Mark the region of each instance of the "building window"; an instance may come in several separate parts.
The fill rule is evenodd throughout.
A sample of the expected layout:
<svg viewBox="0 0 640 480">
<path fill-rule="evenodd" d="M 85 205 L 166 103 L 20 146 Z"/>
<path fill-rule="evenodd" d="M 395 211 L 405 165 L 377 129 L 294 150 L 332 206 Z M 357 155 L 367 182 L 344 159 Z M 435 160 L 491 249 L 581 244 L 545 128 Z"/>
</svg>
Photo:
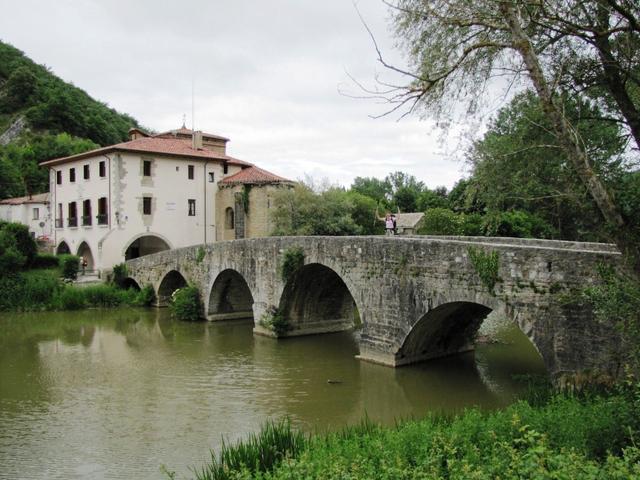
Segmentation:
<svg viewBox="0 0 640 480">
<path fill-rule="evenodd" d="M 90 179 L 90 166 L 91 165 L 87 164 L 83 166 L 83 178 L 86 180 Z"/>
<path fill-rule="evenodd" d="M 106 197 L 102 197 L 98 199 L 98 206 L 97 225 L 106 225 L 108 222 L 107 199 Z"/>
<path fill-rule="evenodd" d="M 56 222 L 56 228 L 62 228 L 63 226 L 63 207 L 62 203 L 59 203 L 57 207 L 57 214 L 55 224 Z"/>
<path fill-rule="evenodd" d="M 196 214 L 196 200 L 194 199 L 189 199 L 188 202 L 188 216 L 195 216 Z"/>
<path fill-rule="evenodd" d="M 194 166 L 192 165 L 188 165 L 188 179 L 194 179 Z"/>
<path fill-rule="evenodd" d="M 75 182 L 75 168 L 70 168 L 69 173 L 69 178 L 70 182 Z"/>
<path fill-rule="evenodd" d="M 234 229 L 234 212 L 232 208 L 228 207 L 225 212 L 225 228 L 228 229 Z"/>
<path fill-rule="evenodd" d="M 62 183 L 62 171 L 56 171 L 56 183 L 59 185 L 63 184 Z"/>
<path fill-rule="evenodd" d="M 39 220 L 39 208 L 33 208 L 32 211 L 33 215 L 32 219 L 35 220 Z"/>
<path fill-rule="evenodd" d="M 223 174 L 228 174 L 228 165 L 229 164 L 225 163 L 223 165 Z"/>
<path fill-rule="evenodd" d="M 105 161 L 100 161 L 99 164 L 99 176 L 102 178 L 106 177 L 106 166 Z"/>
<path fill-rule="evenodd" d="M 68 226 L 71 227 L 76 227 L 78 226 L 77 211 L 77 206 L 76 202 L 70 202 L 68 205 Z"/>
<path fill-rule="evenodd" d="M 150 177 L 151 175 L 151 161 L 149 160 L 143 160 L 143 176 Z"/>
<path fill-rule="evenodd" d="M 91 200 L 88 199 L 83 201 L 83 208 L 82 225 L 84 226 L 88 226 L 92 225 L 91 206 Z"/>
<path fill-rule="evenodd" d="M 208 174 L 209 182 L 212 183 L 214 182 L 214 178 L 215 178 L 214 172 L 209 172 Z"/>
<path fill-rule="evenodd" d="M 143 197 L 143 215 L 151 215 L 151 203 L 152 197 Z"/>
</svg>

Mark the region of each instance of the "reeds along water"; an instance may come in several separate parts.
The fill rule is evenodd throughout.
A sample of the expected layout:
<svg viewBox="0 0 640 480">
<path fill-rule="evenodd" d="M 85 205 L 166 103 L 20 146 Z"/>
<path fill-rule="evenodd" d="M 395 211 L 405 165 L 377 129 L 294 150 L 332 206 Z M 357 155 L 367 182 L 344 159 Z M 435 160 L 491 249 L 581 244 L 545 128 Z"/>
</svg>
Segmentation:
<svg viewBox="0 0 640 480">
<path fill-rule="evenodd" d="M 247 439 L 232 445 L 227 445 L 224 441 L 219 455 L 211 451 L 211 461 L 195 473 L 198 480 L 224 480 L 232 478 L 232 473 L 246 469 L 253 473 L 271 470 L 286 457 L 294 457 L 307 447 L 309 440 L 303 433 L 293 430 L 288 419 L 277 421 L 269 421 L 264 424 L 259 433 L 250 435 Z"/>
</svg>

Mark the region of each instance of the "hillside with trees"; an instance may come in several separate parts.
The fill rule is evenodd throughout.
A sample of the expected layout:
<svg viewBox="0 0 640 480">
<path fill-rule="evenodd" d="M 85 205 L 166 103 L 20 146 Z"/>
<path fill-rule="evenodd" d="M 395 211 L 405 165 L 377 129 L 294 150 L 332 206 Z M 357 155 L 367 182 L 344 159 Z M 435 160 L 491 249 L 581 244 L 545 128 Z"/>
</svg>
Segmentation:
<svg viewBox="0 0 640 480">
<path fill-rule="evenodd" d="M 48 189 L 47 172 L 38 166 L 39 162 L 58 157 L 82 152 L 94 148 L 125 141 L 129 128 L 139 126 L 137 121 L 128 115 L 119 113 L 105 104 L 95 100 L 82 90 L 59 78 L 46 67 L 35 63 L 13 46 L 0 41 L 0 198 L 43 192 Z"/>
</svg>

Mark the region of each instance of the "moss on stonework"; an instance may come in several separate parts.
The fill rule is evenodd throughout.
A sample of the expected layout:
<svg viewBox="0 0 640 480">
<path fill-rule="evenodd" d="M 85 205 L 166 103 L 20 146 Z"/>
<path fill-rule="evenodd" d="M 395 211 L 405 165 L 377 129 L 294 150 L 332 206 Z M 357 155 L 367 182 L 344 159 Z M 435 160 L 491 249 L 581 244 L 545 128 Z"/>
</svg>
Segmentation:
<svg viewBox="0 0 640 480">
<path fill-rule="evenodd" d="M 469 246 L 468 251 L 469 257 L 473 265 L 476 272 L 479 276 L 483 284 L 489 291 L 493 295 L 495 295 L 494 289 L 496 283 L 500 280 L 498 276 L 499 264 L 499 253 L 495 251 L 491 252 L 486 252 L 480 249 Z"/>
</svg>

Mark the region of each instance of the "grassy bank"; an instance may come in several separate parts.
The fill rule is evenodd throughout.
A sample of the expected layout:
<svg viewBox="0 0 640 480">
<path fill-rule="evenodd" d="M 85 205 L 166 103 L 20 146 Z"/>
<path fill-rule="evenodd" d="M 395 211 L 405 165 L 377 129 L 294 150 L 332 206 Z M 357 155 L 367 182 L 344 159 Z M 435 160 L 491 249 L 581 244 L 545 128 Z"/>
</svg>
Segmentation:
<svg viewBox="0 0 640 480">
<path fill-rule="evenodd" d="M 221 456 L 213 456 L 212 462 L 195 472 L 198 479 L 447 479 L 610 479 L 640 478 L 640 449 L 634 444 L 640 432 L 640 386 L 636 384 L 609 393 L 574 396 L 563 394 L 552 395 L 543 403 L 520 401 L 503 410 L 487 413 L 472 408 L 459 415 L 432 415 L 422 420 L 404 422 L 391 429 L 367 423 L 336 433 L 303 437 L 291 431 L 286 423 L 268 425 L 261 433 L 245 442 L 224 448 Z"/>
<path fill-rule="evenodd" d="M 78 286 L 63 281 L 60 268 L 48 268 L 46 269 L 34 269 L 3 276 L 0 280 L 0 289 L 4 294 L 0 296 L 0 311 L 32 311 L 55 310 L 74 310 L 92 307 L 115 307 L 124 305 L 139 306 L 149 305 L 153 299 L 153 289 L 146 288 L 140 291 L 132 290 L 125 290 L 110 284 L 101 284 L 86 286 Z"/>
</svg>

